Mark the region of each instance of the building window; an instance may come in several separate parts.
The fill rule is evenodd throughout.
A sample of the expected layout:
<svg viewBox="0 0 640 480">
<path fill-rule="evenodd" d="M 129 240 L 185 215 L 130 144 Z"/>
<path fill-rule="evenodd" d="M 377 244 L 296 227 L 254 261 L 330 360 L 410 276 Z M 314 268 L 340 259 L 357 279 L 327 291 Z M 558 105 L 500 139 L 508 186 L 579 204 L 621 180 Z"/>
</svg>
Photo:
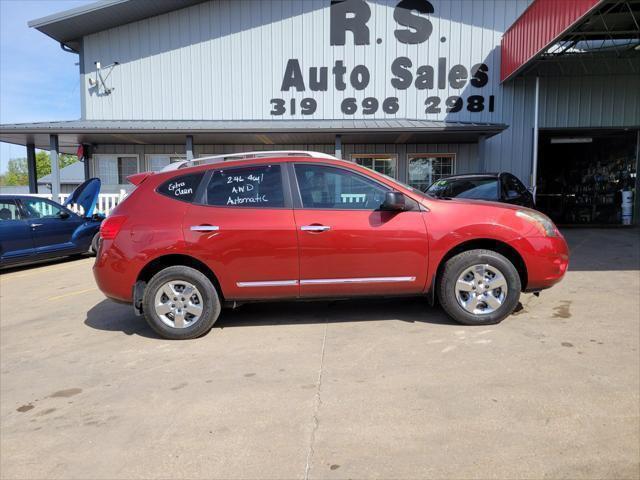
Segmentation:
<svg viewBox="0 0 640 480">
<path fill-rule="evenodd" d="M 123 184 L 127 183 L 127 177 L 131 175 L 138 173 L 137 157 L 118 157 L 117 161 L 118 171 L 118 183 Z"/>
<path fill-rule="evenodd" d="M 351 154 L 351 160 L 362 166 L 391 177 L 397 178 L 397 156 L 393 154 Z"/>
<path fill-rule="evenodd" d="M 123 185 L 127 184 L 127 177 L 135 174 L 139 172 L 138 157 L 134 155 L 124 155 L 120 156 L 114 155 L 95 155 L 95 167 L 96 176 L 101 180 L 104 185 Z"/>
<path fill-rule="evenodd" d="M 444 177 L 453 175 L 455 171 L 455 154 L 412 154 L 408 156 L 408 181 L 409 185 L 421 191 L 425 191 L 432 183 Z"/>
<path fill-rule="evenodd" d="M 152 171 L 156 172 L 161 170 L 169 164 L 186 160 L 186 157 L 182 155 L 168 154 L 151 154 L 146 156 L 147 162 L 147 168 Z"/>
</svg>

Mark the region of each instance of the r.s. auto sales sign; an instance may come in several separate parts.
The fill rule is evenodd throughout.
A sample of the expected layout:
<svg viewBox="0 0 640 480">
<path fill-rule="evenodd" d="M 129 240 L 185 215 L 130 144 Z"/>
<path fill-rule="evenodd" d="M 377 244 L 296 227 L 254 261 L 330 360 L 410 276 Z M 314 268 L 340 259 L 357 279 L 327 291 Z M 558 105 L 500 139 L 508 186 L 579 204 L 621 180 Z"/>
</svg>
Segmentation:
<svg viewBox="0 0 640 480">
<path fill-rule="evenodd" d="M 450 65 L 446 57 L 441 57 L 431 64 L 418 64 L 407 56 L 399 56 L 390 62 L 390 71 L 385 75 L 394 91 L 401 92 L 412 88 L 425 97 L 418 96 L 423 103 L 424 114 L 456 113 L 464 109 L 473 113 L 486 111 L 493 112 L 495 105 L 495 97 L 476 94 L 465 96 L 454 95 L 446 96 L 438 95 L 439 91 L 451 88 L 461 90 L 470 85 L 480 90 L 489 83 L 489 67 L 484 63 L 469 65 L 458 64 Z M 361 91 L 371 87 L 373 76 L 369 64 L 348 65 L 344 60 L 336 60 L 332 66 L 313 66 L 303 70 L 300 58 L 289 58 L 286 63 L 280 88 L 283 97 L 288 93 L 298 92 L 309 93 L 306 98 L 270 98 L 270 114 L 274 117 L 312 116 L 318 108 L 317 94 L 331 90 L 342 91 L 349 89 Z M 352 38 L 355 46 L 369 47 L 374 41 L 377 45 L 382 43 L 382 38 L 373 36 L 370 28 L 373 24 L 371 6 L 364 0 L 333 1 L 330 7 L 330 47 L 344 46 Z M 433 4 L 426 0 L 402 0 L 393 8 L 393 17 L 397 25 L 393 32 L 393 41 L 408 45 L 415 45 L 430 41 L 446 42 L 445 36 L 432 40 L 433 26 L 430 16 L 435 13 Z M 349 97 L 339 100 L 341 112 L 345 115 L 362 116 L 398 113 L 401 108 L 399 96 L 390 96 L 383 98 L 368 96 L 360 99 Z"/>
</svg>

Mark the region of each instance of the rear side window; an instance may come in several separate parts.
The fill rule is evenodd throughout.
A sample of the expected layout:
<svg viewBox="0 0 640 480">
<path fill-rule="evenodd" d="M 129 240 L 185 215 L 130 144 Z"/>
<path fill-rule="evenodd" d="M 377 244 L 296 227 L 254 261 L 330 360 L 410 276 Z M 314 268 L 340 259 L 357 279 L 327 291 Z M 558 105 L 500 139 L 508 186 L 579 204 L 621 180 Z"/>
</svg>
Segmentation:
<svg viewBox="0 0 640 480">
<path fill-rule="evenodd" d="M 284 199 L 281 169 L 280 165 L 260 165 L 250 167 L 232 168 L 213 171 L 210 181 L 207 187 L 206 204 L 213 206 L 251 208 L 279 208 L 284 207 Z"/>
<path fill-rule="evenodd" d="M 203 177 L 203 173 L 197 173 L 175 177 L 162 184 L 157 190 L 160 193 L 168 197 L 187 202 L 193 202 L 199 185 Z"/>
</svg>

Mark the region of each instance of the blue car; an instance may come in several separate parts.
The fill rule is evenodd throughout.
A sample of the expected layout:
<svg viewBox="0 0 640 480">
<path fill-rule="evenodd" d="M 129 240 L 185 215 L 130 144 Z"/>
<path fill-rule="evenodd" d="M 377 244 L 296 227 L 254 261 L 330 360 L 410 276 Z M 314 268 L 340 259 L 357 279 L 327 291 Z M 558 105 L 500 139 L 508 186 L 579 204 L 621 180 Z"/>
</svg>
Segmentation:
<svg viewBox="0 0 640 480">
<path fill-rule="evenodd" d="M 83 182 L 69 197 L 63 206 L 48 199 L 24 195 L 0 195 L 0 268 L 19 265 L 39 261 L 91 252 L 95 252 L 101 223 L 104 218 L 102 215 L 93 215 L 101 186 L 99 179 L 94 178 Z M 81 206 L 82 215 L 75 213 L 66 206 L 73 205 Z"/>
</svg>

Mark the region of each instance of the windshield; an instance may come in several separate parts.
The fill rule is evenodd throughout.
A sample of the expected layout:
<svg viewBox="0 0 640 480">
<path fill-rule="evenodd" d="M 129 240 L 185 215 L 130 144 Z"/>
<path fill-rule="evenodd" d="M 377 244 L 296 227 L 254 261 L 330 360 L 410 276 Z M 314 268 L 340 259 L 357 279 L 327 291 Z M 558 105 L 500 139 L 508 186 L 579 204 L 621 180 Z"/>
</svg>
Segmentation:
<svg viewBox="0 0 640 480">
<path fill-rule="evenodd" d="M 452 198 L 456 197 L 461 198 L 491 200 L 498 200 L 498 180 L 495 178 L 452 178 L 450 179 L 443 179 L 436 182 L 428 188 L 427 193 L 435 197 L 444 198 Z"/>
</svg>

